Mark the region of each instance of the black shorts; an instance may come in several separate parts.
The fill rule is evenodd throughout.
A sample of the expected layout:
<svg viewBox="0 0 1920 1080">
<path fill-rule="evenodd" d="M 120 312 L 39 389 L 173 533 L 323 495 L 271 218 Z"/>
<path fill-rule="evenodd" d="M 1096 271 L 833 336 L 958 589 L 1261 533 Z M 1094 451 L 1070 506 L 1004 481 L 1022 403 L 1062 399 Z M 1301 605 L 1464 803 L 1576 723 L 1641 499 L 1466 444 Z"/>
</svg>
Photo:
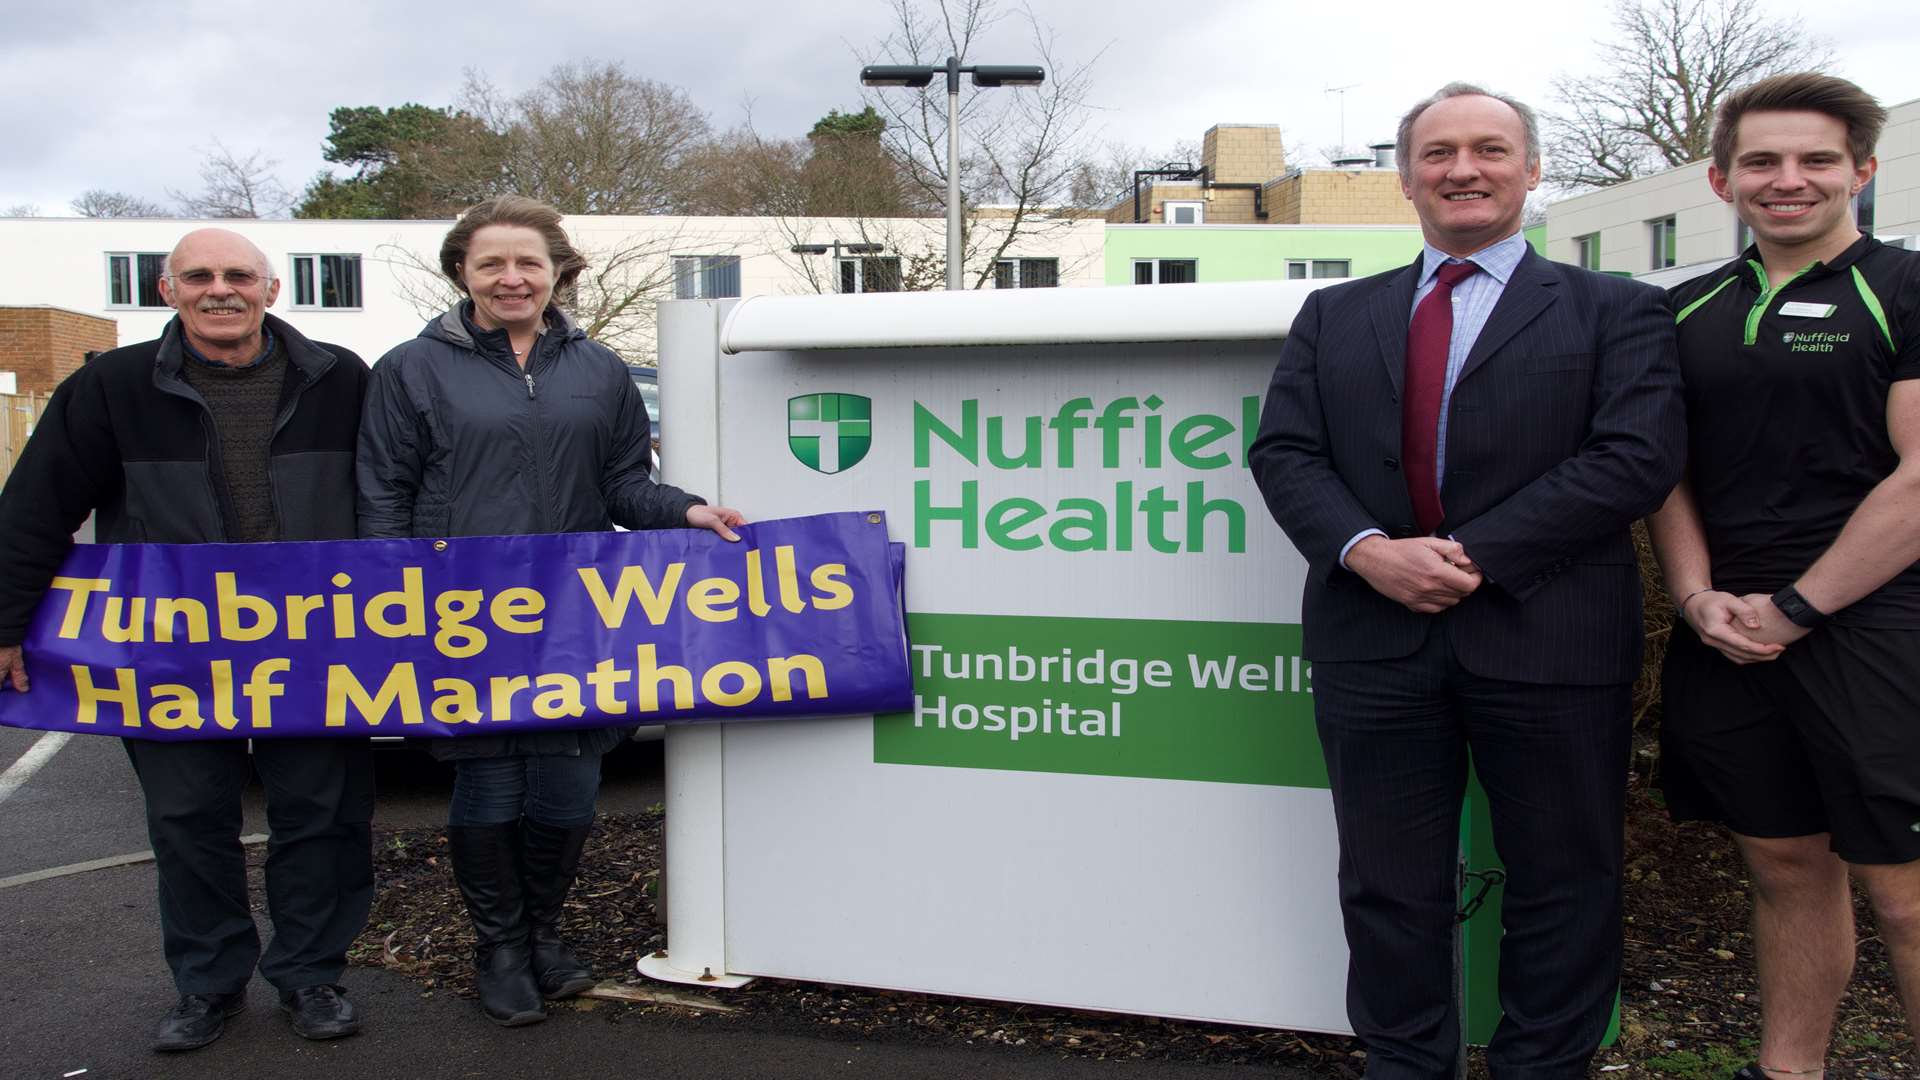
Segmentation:
<svg viewBox="0 0 1920 1080">
<path fill-rule="evenodd" d="M 1826 625 L 1790 646 L 1779 660 L 1740 666 L 1703 644 L 1685 623 L 1676 625 L 1663 672 L 1662 787 L 1675 820 L 1715 820 L 1748 837 L 1779 838 L 1830 833 L 1832 849 L 1849 863 L 1898 864 L 1920 859 L 1920 630 Z"/>
</svg>

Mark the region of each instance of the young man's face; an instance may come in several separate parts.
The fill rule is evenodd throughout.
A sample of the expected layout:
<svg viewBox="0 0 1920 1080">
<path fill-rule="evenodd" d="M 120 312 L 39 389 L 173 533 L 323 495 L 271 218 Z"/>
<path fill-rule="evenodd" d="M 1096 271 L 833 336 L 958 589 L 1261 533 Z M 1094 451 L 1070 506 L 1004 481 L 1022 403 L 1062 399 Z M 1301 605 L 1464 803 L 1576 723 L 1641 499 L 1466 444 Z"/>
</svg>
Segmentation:
<svg viewBox="0 0 1920 1080">
<path fill-rule="evenodd" d="M 1717 195 L 1734 206 L 1737 216 L 1750 227 L 1760 245 L 1778 248 L 1804 248 L 1850 243 L 1858 234 L 1851 211 L 1851 199 L 1875 173 L 1876 161 L 1854 162 L 1848 149 L 1845 124 L 1835 117 L 1812 111 L 1752 112 L 1740 118 L 1728 172 L 1722 173 L 1716 165 L 1708 168 L 1709 181 Z"/>
</svg>

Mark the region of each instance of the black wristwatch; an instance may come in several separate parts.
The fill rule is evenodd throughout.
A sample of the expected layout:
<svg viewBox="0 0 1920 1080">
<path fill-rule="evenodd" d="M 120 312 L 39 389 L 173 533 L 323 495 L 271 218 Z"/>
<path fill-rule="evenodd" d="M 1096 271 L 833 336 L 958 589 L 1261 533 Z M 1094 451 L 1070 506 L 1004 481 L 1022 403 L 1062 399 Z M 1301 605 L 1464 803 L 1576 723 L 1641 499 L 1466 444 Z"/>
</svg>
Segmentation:
<svg viewBox="0 0 1920 1080">
<path fill-rule="evenodd" d="M 1790 584 L 1772 596 L 1772 602 L 1791 622 L 1798 626 L 1809 629 L 1819 627 L 1831 617 L 1815 608 Z"/>
</svg>

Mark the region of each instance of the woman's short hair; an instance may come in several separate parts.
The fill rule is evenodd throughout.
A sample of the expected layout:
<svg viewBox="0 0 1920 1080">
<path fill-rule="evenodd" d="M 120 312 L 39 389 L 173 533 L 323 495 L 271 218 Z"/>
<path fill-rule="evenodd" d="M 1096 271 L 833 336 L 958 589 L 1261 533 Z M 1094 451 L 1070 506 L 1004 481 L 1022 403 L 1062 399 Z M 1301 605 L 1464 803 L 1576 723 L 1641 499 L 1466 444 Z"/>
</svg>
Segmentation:
<svg viewBox="0 0 1920 1080">
<path fill-rule="evenodd" d="M 578 277 L 588 266 L 587 260 L 573 245 L 560 223 L 563 215 L 554 207 L 534 199 L 516 195 L 503 195 L 485 200 L 466 211 L 447 234 L 440 250 L 440 263 L 444 274 L 464 293 L 466 289 L 460 273 L 474 235 L 482 228 L 498 225 L 530 228 L 540 233 L 546 242 L 550 259 L 554 266 L 554 294 L 559 297 L 569 293 Z"/>
<path fill-rule="evenodd" d="M 1711 155 L 1714 166 L 1723 173 L 1730 171 L 1740 119 L 1750 112 L 1808 111 L 1823 114 L 1840 121 L 1845 127 L 1848 148 L 1854 166 L 1861 166 L 1874 155 L 1877 141 L 1888 115 L 1885 109 L 1857 85 L 1843 78 L 1818 73 L 1807 72 L 1778 75 L 1754 83 L 1728 97 L 1720 107 L 1711 140 Z"/>
</svg>

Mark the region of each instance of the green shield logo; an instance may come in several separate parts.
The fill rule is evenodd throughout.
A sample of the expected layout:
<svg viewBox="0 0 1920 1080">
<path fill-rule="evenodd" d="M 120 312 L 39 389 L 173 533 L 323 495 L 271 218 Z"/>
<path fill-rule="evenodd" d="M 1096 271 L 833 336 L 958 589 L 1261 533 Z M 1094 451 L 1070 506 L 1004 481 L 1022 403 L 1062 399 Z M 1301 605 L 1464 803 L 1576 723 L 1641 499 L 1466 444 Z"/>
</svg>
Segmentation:
<svg viewBox="0 0 1920 1080">
<path fill-rule="evenodd" d="M 871 400 L 865 396 L 837 393 L 819 393 L 789 398 L 788 444 L 792 453 L 800 462 L 821 473 L 834 474 L 850 468 L 865 458 L 871 444 Z"/>
</svg>

